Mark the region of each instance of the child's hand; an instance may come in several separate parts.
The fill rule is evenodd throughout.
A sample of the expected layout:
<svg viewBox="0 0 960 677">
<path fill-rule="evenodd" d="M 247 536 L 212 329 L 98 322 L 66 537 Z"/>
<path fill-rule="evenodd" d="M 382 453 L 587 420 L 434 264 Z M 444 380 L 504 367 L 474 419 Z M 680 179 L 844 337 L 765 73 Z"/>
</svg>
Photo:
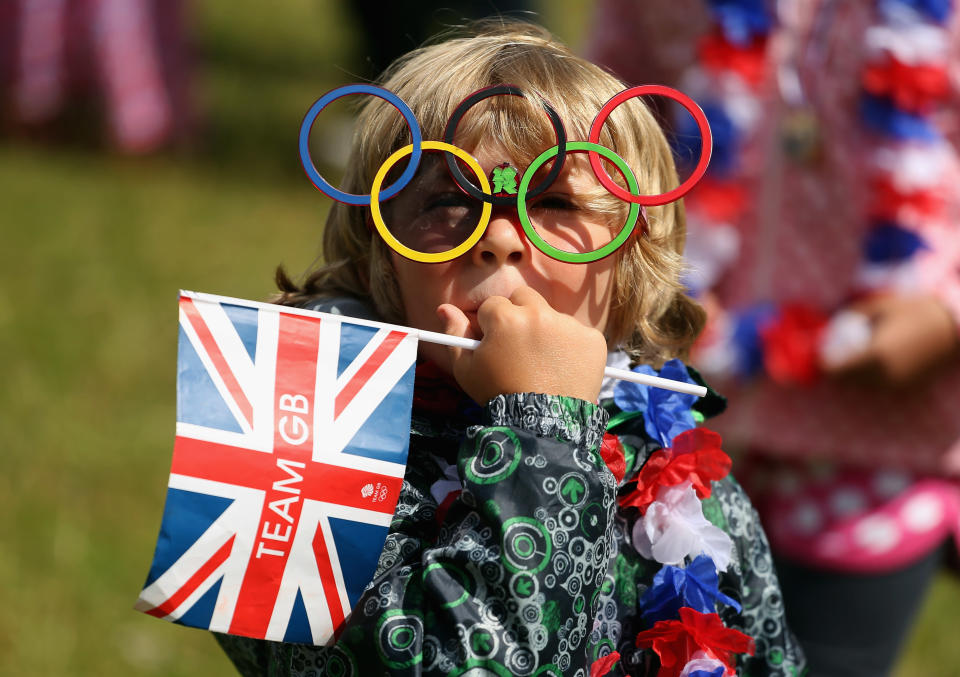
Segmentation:
<svg viewBox="0 0 960 677">
<path fill-rule="evenodd" d="M 483 335 L 477 350 L 452 348 L 454 376 L 466 393 L 481 405 L 499 394 L 530 392 L 567 396 L 597 402 L 607 355 L 606 342 L 601 332 L 553 309 L 542 296 L 530 287 L 519 287 L 508 299 L 499 295 L 487 298 L 477 310 L 477 322 Z M 447 334 L 463 336 L 469 331 L 470 321 L 458 307 L 443 303 L 436 309 Z"/>
</svg>

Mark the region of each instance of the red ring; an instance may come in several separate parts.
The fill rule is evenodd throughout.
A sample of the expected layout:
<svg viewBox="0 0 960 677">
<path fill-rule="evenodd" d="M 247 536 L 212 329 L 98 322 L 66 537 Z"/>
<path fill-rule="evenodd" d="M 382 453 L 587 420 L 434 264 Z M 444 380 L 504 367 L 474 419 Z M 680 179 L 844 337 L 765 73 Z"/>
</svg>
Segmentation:
<svg viewBox="0 0 960 677">
<path fill-rule="evenodd" d="M 687 180 L 674 189 L 662 194 L 650 196 L 641 196 L 633 195 L 614 183 L 601 164 L 601 156 L 594 151 L 588 151 L 591 166 L 600 183 L 610 192 L 621 200 L 646 206 L 660 206 L 679 199 L 692 189 L 705 173 L 712 154 L 712 135 L 708 121 L 701 108 L 688 96 L 673 88 L 662 85 L 641 85 L 623 91 L 613 97 L 604 105 L 591 125 L 588 140 L 593 143 L 599 143 L 600 132 L 608 117 L 615 108 L 628 99 L 648 94 L 662 95 L 673 99 L 682 105 L 696 120 L 701 136 L 701 154 L 699 162 Z"/>
</svg>

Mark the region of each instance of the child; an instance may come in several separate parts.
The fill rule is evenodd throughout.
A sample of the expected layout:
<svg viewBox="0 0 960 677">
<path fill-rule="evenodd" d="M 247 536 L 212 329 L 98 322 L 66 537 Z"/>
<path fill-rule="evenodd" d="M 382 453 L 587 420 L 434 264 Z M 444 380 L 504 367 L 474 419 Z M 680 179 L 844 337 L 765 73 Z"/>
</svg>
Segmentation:
<svg viewBox="0 0 960 677">
<path fill-rule="evenodd" d="M 672 457 L 660 447 L 689 445 L 705 459 L 714 436 L 693 426 L 691 407 L 706 409 L 718 402 L 622 384 L 615 393 L 601 382 L 604 363 L 662 363 L 685 352 L 702 324 L 702 311 L 680 291 L 683 210 L 677 203 L 649 210 L 634 236 L 612 256 L 589 263 L 567 263 L 547 257 L 524 236 L 516 207 L 496 205 L 484 235 L 466 254 L 445 263 L 418 263 L 390 249 L 376 232 L 369 208 L 336 203 L 325 230 L 324 253 L 329 262 L 298 288 L 279 270 L 280 303 L 384 320 L 481 340 L 474 352 L 421 343 L 408 469 L 391 528 L 374 578 L 335 642 L 329 647 L 273 643 L 216 635 L 242 674 L 337 674 L 653 675 L 724 674 L 728 667 L 749 675 L 799 675 L 804 662 L 787 627 L 765 537 L 738 485 L 701 466 L 683 482 L 656 487 L 656 467 Z M 585 139 L 596 112 L 624 85 L 532 26 L 511 24 L 414 51 L 387 71 L 381 85 L 411 106 L 425 139 L 441 139 L 453 111 L 469 94 L 493 85 L 513 84 L 524 96 L 492 96 L 476 104 L 459 122 L 454 143 L 478 159 L 484 171 L 528 166 L 540 152 L 556 144 L 556 133 L 543 104 L 554 107 L 570 139 Z M 442 153 L 424 153 L 413 181 L 383 207 L 383 220 L 402 243 L 443 250 L 476 224 L 480 205 L 458 188 L 446 170 Z M 576 250 L 596 248 L 623 224 L 628 207 L 599 186 L 585 154 L 568 152 L 557 180 L 526 204 L 532 222 Z M 634 98 L 613 112 L 600 139 L 638 174 L 642 194 L 662 193 L 678 183 L 669 150 L 653 116 Z M 390 103 L 371 97 L 360 115 L 344 191 L 369 194 L 376 173 L 393 151 L 410 143 L 410 131 Z M 664 365 L 663 374 L 690 380 L 683 365 L 674 359 Z"/>
</svg>

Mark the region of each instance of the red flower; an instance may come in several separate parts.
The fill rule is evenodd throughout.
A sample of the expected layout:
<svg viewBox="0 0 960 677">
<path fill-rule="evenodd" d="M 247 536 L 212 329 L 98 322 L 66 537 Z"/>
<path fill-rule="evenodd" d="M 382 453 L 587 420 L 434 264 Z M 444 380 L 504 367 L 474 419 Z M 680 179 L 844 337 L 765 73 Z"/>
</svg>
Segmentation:
<svg viewBox="0 0 960 677">
<path fill-rule="evenodd" d="M 617 652 L 612 652 L 596 660 L 592 664 L 590 670 L 590 677 L 603 677 L 609 672 L 620 658 L 620 654 Z"/>
<path fill-rule="evenodd" d="M 704 614 L 687 607 L 679 609 L 681 620 L 658 621 L 651 629 L 639 633 L 636 639 L 636 646 L 643 648 L 652 648 L 660 658 L 661 668 L 657 677 L 678 677 L 686 664 L 697 651 L 705 651 L 733 670 L 735 654 L 747 653 L 753 655 L 755 648 L 754 639 L 734 629 L 725 628 L 717 613 Z"/>
<path fill-rule="evenodd" d="M 624 449 L 618 437 L 610 433 L 605 432 L 603 436 L 600 451 L 601 456 L 608 467 L 615 477 L 618 483 L 623 479 L 626 470 Z"/>
<path fill-rule="evenodd" d="M 944 197 L 940 192 L 932 190 L 922 190 L 906 193 L 898 191 L 890 179 L 883 177 L 876 177 L 871 181 L 872 201 L 870 209 L 870 215 L 879 219 L 896 220 L 900 215 L 900 210 L 906 208 L 914 210 L 925 216 L 934 218 L 941 215 L 946 205 Z"/>
<path fill-rule="evenodd" d="M 675 436 L 671 449 L 655 451 L 642 468 L 638 477 L 637 490 L 619 501 L 623 507 L 636 506 L 644 514 L 648 506 L 654 501 L 661 486 L 674 486 L 689 480 L 701 500 L 711 495 L 711 482 L 721 479 L 727 475 L 732 464 L 730 458 L 721 448 L 721 435 L 706 428 L 693 428 Z"/>
<path fill-rule="evenodd" d="M 767 65 L 766 52 L 767 48 L 765 36 L 757 36 L 745 47 L 733 44 L 726 40 L 721 30 L 716 30 L 702 40 L 699 46 L 699 57 L 702 64 L 707 68 L 714 71 L 724 71 L 731 70 L 738 73 L 746 82 L 755 87 L 763 81 Z"/>
<path fill-rule="evenodd" d="M 898 108 L 913 113 L 924 113 L 929 111 L 935 103 L 944 99 L 949 92 L 949 79 L 944 66 L 927 64 L 911 65 L 906 64 L 890 56 L 885 62 L 872 64 L 865 69 L 862 78 L 864 89 L 870 94 L 890 97 Z"/>
<path fill-rule="evenodd" d="M 738 182 L 705 177 L 690 194 L 686 201 L 688 208 L 692 211 L 703 213 L 711 221 L 721 223 L 735 223 L 743 212 L 747 203 L 747 194 L 745 188 Z"/>
<path fill-rule="evenodd" d="M 813 384 L 819 376 L 819 348 L 822 335 L 828 321 L 827 315 L 820 311 L 804 304 L 792 303 L 783 306 L 778 317 L 759 330 L 763 347 L 765 369 L 773 380 L 782 384 Z"/>
</svg>

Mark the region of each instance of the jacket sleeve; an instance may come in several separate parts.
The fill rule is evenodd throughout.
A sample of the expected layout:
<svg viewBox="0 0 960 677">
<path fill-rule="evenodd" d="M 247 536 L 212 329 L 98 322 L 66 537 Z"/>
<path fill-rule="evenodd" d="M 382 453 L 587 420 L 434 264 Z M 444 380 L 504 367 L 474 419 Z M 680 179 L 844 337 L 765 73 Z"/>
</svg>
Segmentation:
<svg viewBox="0 0 960 677">
<path fill-rule="evenodd" d="M 586 640 L 592 626 L 595 594 L 606 573 L 615 503 L 615 480 L 597 452 L 609 415 L 600 407 L 580 400 L 529 393 L 497 396 L 485 408 L 484 424 L 469 428 L 459 451 L 456 473 L 462 488 L 437 528 L 438 503 L 429 489 L 442 475 L 411 463 L 375 578 L 361 597 L 336 644 L 331 647 L 271 643 L 226 636 L 217 637 L 243 674 L 444 675 L 474 666 L 501 675 L 545 673 L 562 674 L 589 667 Z"/>
<path fill-rule="evenodd" d="M 754 655 L 740 654 L 736 674 L 773 677 L 788 677 L 805 674 L 806 661 L 803 652 L 787 623 L 782 595 L 768 542 L 757 513 L 739 484 L 731 476 L 713 484 L 713 495 L 702 504 L 706 516 L 730 535 L 733 542 L 733 550 L 730 567 L 721 576 L 721 589 L 740 601 L 743 610 L 739 613 L 729 606 L 723 608 L 721 615 L 727 627 L 734 628 L 752 637 L 756 644 Z"/>
</svg>

